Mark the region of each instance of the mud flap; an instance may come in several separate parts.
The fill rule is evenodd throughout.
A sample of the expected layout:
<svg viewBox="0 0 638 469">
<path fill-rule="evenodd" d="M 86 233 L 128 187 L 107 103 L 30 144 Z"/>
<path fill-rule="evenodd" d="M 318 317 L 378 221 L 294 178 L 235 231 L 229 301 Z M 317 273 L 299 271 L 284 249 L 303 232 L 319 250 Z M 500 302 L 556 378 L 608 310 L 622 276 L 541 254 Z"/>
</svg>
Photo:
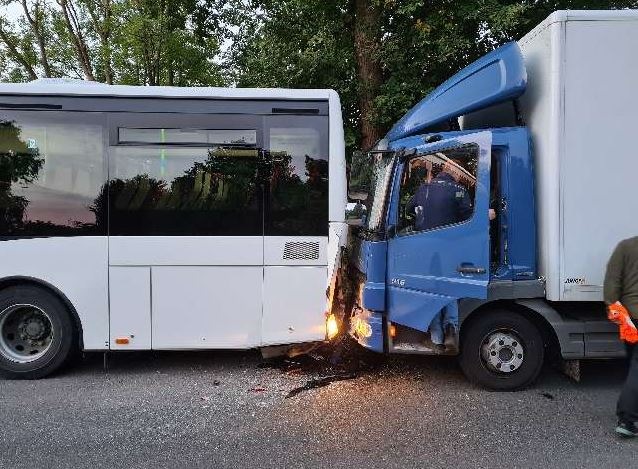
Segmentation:
<svg viewBox="0 0 638 469">
<path fill-rule="evenodd" d="M 581 378 L 581 360 L 576 359 L 574 360 L 561 360 L 559 365 L 562 372 L 564 374 L 571 379 L 576 382 L 580 382 Z"/>
</svg>

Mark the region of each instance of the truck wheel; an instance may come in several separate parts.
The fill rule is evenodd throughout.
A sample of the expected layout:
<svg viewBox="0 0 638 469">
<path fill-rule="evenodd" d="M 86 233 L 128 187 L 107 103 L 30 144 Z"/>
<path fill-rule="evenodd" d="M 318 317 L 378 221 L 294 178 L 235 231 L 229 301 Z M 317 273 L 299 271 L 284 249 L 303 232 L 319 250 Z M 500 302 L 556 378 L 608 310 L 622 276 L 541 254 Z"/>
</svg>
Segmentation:
<svg viewBox="0 0 638 469">
<path fill-rule="evenodd" d="M 482 314 L 469 322 L 462 334 L 460 366 L 468 379 L 485 387 L 497 390 L 517 390 L 531 385 L 538 376 L 543 366 L 544 352 L 544 345 L 540 331 L 533 323 L 518 313 L 505 310 L 497 310 Z"/>
<path fill-rule="evenodd" d="M 12 379 L 37 379 L 49 375 L 65 363 L 75 348 L 75 329 L 68 310 L 59 298 L 45 290 L 32 286 L 15 286 L 0 291 L 0 376 Z"/>
</svg>

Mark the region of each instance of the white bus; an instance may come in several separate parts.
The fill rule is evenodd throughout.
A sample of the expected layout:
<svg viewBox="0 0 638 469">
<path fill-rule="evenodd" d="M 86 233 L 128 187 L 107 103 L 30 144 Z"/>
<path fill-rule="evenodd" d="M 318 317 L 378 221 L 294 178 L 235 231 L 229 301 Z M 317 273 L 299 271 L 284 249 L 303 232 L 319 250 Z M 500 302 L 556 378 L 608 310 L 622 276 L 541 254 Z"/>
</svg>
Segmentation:
<svg viewBox="0 0 638 469">
<path fill-rule="evenodd" d="M 133 350 L 242 349 L 319 341 L 325 339 L 326 284 L 344 221 L 346 186 L 343 126 L 338 94 L 330 90 L 243 89 L 113 86 L 73 81 L 38 80 L 27 84 L 0 84 L 0 374 L 12 378 L 40 378 L 54 371 L 75 351 Z"/>
</svg>

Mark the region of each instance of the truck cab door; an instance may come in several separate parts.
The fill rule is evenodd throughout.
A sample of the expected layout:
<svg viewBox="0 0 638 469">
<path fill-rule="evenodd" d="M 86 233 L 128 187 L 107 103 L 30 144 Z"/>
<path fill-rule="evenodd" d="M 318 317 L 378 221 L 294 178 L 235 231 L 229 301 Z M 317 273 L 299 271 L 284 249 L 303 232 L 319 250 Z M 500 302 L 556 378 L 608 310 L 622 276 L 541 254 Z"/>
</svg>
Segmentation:
<svg viewBox="0 0 638 469">
<path fill-rule="evenodd" d="M 414 153 L 399 163 L 393 185 L 390 209 L 388 215 L 388 226 L 392 235 L 388 240 L 387 263 L 387 305 L 388 319 L 392 322 L 425 332 L 429 329 L 435 317 L 447 309 L 458 325 L 458 300 L 462 298 L 486 298 L 489 279 L 490 250 L 489 227 L 490 174 L 492 132 L 479 132 L 416 147 Z"/>
</svg>

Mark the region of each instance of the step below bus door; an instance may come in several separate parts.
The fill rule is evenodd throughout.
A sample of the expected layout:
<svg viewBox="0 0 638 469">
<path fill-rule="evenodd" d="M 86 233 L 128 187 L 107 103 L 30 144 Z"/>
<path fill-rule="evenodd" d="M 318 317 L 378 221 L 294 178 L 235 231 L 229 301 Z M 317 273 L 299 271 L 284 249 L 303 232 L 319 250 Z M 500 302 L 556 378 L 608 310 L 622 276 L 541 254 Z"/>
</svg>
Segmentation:
<svg viewBox="0 0 638 469">
<path fill-rule="evenodd" d="M 446 331 L 453 333 L 454 345 L 458 345 L 458 301 L 462 298 L 486 298 L 489 278 L 489 206 L 490 192 L 491 132 L 481 132 L 417 147 L 415 153 L 400 163 L 399 177 L 395 178 L 388 221 L 392 237 L 388 240 L 387 265 L 387 317 L 391 324 L 391 350 L 400 351 L 402 347 L 414 349 L 406 337 L 419 337 L 418 344 L 426 352 L 444 340 Z"/>
</svg>

